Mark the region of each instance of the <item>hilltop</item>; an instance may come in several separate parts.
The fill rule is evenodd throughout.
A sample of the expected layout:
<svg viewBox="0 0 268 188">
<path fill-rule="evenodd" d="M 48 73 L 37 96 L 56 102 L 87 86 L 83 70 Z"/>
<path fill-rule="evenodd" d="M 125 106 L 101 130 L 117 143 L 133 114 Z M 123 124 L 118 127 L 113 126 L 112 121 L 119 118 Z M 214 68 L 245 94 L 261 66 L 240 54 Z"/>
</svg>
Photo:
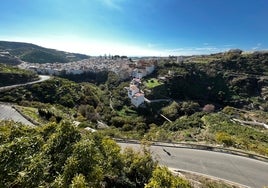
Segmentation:
<svg viewBox="0 0 268 188">
<path fill-rule="evenodd" d="M 89 58 L 89 56 L 81 54 L 75 53 L 71 53 L 42 47 L 34 44 L 17 42 L 0 41 L 0 61 L 3 63 L 13 65 L 17 65 L 24 61 L 32 63 L 65 63 L 73 61 L 78 61 L 80 60 Z"/>
</svg>

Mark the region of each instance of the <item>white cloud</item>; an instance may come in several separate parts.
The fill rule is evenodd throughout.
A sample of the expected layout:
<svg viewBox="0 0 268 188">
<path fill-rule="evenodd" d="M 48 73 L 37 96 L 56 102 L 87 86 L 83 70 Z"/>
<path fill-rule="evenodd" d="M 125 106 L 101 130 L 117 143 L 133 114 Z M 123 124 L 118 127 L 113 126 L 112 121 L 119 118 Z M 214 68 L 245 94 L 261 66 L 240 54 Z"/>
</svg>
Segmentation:
<svg viewBox="0 0 268 188">
<path fill-rule="evenodd" d="M 262 44 L 261 43 L 257 43 L 253 48 L 252 46 L 252 50 L 259 50 L 261 48 Z"/>
<path fill-rule="evenodd" d="M 123 10 L 122 3 L 123 2 L 125 1 L 123 0 L 99 0 L 103 3 L 102 4 L 111 9 L 122 11 Z"/>
<path fill-rule="evenodd" d="M 203 44 L 206 46 L 196 47 L 186 47 L 171 49 L 166 49 L 165 52 L 168 53 L 170 54 L 168 55 L 194 55 L 209 54 L 221 52 L 227 51 L 231 48 L 228 48 L 224 46 L 222 47 L 210 46 Z"/>
<path fill-rule="evenodd" d="M 227 51 L 230 50 L 231 47 L 235 45 L 230 44 L 226 45 L 216 46 L 210 43 L 206 42 L 203 43 L 203 44 L 199 46 L 183 47 L 171 49 L 165 49 L 164 51 L 170 55 L 195 55 L 210 54 Z"/>
</svg>

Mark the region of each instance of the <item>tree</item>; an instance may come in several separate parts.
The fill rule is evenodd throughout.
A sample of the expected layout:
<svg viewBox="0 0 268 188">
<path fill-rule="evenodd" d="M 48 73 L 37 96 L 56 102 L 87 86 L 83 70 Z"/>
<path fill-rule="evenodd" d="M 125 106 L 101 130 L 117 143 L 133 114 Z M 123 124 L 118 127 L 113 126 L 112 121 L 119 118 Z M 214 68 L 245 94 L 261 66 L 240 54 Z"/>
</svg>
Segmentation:
<svg viewBox="0 0 268 188">
<path fill-rule="evenodd" d="M 30 163 L 23 171 L 19 172 L 19 174 L 17 178 L 18 186 L 21 187 L 33 187 L 31 188 L 37 187 L 40 185 L 47 186 L 48 183 L 46 181 L 48 180 L 49 174 L 50 162 L 43 153 L 38 153 L 40 154 L 35 155 L 33 159 L 32 159 Z"/>
<path fill-rule="evenodd" d="M 142 152 L 137 153 L 135 152 L 131 149 L 127 148 L 124 152 L 123 156 L 124 160 L 124 171 L 126 174 L 126 176 L 132 183 L 133 181 L 136 187 L 143 187 L 145 183 L 147 183 L 151 177 L 153 171 L 157 165 L 157 162 L 154 161 L 149 151 L 144 148 Z"/>
<path fill-rule="evenodd" d="M 85 178 L 86 182 L 90 183 L 90 185 L 88 186 L 96 187 L 100 186 L 100 182 L 102 181 L 103 177 L 103 171 L 101 165 L 100 166 L 99 162 L 101 159 L 100 153 L 92 140 L 82 139 L 82 140 L 78 142 L 74 145 L 74 149 L 72 154 L 67 160 L 64 166 L 63 175 L 64 188 L 65 187 L 66 187 L 70 184 L 74 177 L 78 174 L 82 174 Z"/>
<path fill-rule="evenodd" d="M 87 188 L 88 186 L 87 182 L 86 181 L 85 176 L 81 174 L 77 175 L 73 178 L 72 183 L 70 187 L 73 188 Z"/>
<path fill-rule="evenodd" d="M 19 124 L 21 126 L 5 126 L 7 125 L 0 126 L 0 138 L 1 143 L 0 148 L 0 187 L 27 187 L 31 188 L 40 187 L 50 187 L 61 188 L 78 187 L 82 188 L 87 187 L 143 187 L 152 177 L 152 172 L 157 168 L 157 163 L 153 159 L 150 152 L 144 148 L 139 152 L 135 152 L 131 149 L 127 149 L 122 153 L 120 147 L 113 140 L 98 133 L 85 134 L 81 135 L 75 127 L 66 121 L 59 124 L 53 123 L 40 128 L 35 128 L 25 127 Z"/>
<path fill-rule="evenodd" d="M 112 72 L 109 72 L 108 75 L 107 82 L 109 89 L 112 89 L 116 87 L 120 84 L 120 80 L 119 76 Z"/>
<path fill-rule="evenodd" d="M 182 103 L 180 109 L 181 112 L 185 114 L 183 115 L 190 115 L 198 111 L 200 107 L 198 103 L 191 101 L 185 101 L 183 102 Z"/>
<path fill-rule="evenodd" d="M 168 117 L 169 119 L 174 120 L 178 117 L 178 110 L 180 106 L 174 101 L 169 105 L 170 106 L 165 107 L 161 110 L 164 116 Z"/>
<path fill-rule="evenodd" d="M 102 155 L 102 160 L 101 162 L 104 173 L 106 177 L 114 178 L 118 178 L 118 175 L 119 177 L 121 173 L 121 169 L 122 169 L 124 165 L 122 160 L 122 156 L 120 152 L 121 149 L 117 143 L 111 139 L 107 137 L 104 137 L 101 142 L 100 147 L 99 145 L 100 152 Z"/>
<path fill-rule="evenodd" d="M 57 126 L 55 133 L 51 134 L 51 135 L 44 146 L 43 147 L 44 155 L 48 156 L 51 163 L 52 164 L 50 169 L 49 172 L 52 179 L 56 177 L 58 173 L 62 173 L 63 167 L 67 159 L 71 154 L 73 149 L 73 145 L 78 141 L 80 140 L 81 136 L 77 129 L 69 122 L 63 122 Z"/>
<path fill-rule="evenodd" d="M 20 173 L 30 164 L 31 160 L 31 156 L 34 156 L 37 151 L 39 151 L 42 144 L 42 139 L 38 136 L 33 135 L 35 136 L 26 135 L 28 136 L 24 136 L 17 138 L 5 144 L 1 145 L 0 150 L 0 187 L 10 187 L 14 186 L 18 184 L 16 180 Z"/>
</svg>

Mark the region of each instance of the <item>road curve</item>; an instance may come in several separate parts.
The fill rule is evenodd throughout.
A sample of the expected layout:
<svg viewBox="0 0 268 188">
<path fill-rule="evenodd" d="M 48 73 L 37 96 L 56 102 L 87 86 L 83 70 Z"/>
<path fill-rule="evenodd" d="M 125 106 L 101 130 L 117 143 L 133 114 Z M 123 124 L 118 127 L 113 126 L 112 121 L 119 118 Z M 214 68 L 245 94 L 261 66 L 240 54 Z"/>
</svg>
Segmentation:
<svg viewBox="0 0 268 188">
<path fill-rule="evenodd" d="M 23 84 L 19 84 L 13 85 L 8 86 L 0 87 L 0 91 L 3 91 L 11 89 L 22 86 L 29 85 L 37 83 L 43 82 L 51 78 L 51 76 L 45 75 L 39 75 L 39 78 L 41 79 L 32 82 L 28 82 Z"/>
<path fill-rule="evenodd" d="M 158 146 L 151 146 L 150 149 L 155 159 L 161 164 L 171 168 L 178 169 L 195 172 L 211 176 L 223 179 L 243 185 L 247 187 L 261 188 L 268 185 L 268 163 L 244 157 L 224 153 L 201 150 L 193 149 L 181 148 Z M 130 143 L 118 143 L 122 148 L 129 147 L 136 149 L 140 148 L 140 144 Z"/>
<path fill-rule="evenodd" d="M 13 109 L 11 105 L 3 103 L 1 104 L 0 105 L 0 120 L 12 120 L 16 122 L 20 122 L 27 125 L 33 126 L 35 125 L 26 119 L 18 112 L 14 109 Z M 3 91 L 4 91 L 18 87 L 43 82 L 51 78 L 51 76 L 43 75 L 39 75 L 39 77 L 40 79 L 36 81 L 24 83 L 25 84 L 20 84 L 12 85 L 8 86 L 0 87 L 0 92 Z"/>
<path fill-rule="evenodd" d="M 151 146 L 150 149 L 155 159 L 159 161 L 160 164 L 176 169 L 181 169 L 195 172 L 224 179 L 244 185 L 249 187 L 253 187 L 260 188 L 268 185 L 268 163 L 244 157 L 223 153 L 192 149 L 158 146 Z M 27 120 L 23 117 L 14 109 L 7 105 L 0 105 L 0 119 L 14 119 L 12 120 L 23 122 L 24 124 L 28 124 Z M 44 76 L 40 75 L 40 80 L 23 84 L 13 85 L 12 86 L 0 87 L 0 91 L 15 88 L 21 86 L 33 84 L 41 82 L 48 80 L 51 76 Z M 140 144 L 128 143 L 118 143 L 122 148 L 131 147 L 136 149 L 140 148 Z"/>
</svg>

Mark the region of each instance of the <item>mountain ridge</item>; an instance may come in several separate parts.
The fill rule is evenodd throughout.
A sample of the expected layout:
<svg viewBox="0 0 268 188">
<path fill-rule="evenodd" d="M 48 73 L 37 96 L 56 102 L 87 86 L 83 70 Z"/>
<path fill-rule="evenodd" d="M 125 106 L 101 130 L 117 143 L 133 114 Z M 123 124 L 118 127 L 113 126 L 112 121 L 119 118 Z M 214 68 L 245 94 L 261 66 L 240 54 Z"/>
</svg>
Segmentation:
<svg viewBox="0 0 268 188">
<path fill-rule="evenodd" d="M 5 41 L 0 41 L 0 62 L 3 63 L 13 65 L 17 65 L 21 63 L 21 61 L 24 61 L 32 63 L 57 63 L 55 62 L 61 63 L 65 63 L 73 61 L 78 61 L 80 60 L 89 58 L 90 56 L 82 54 L 76 53 L 67 52 L 54 49 L 47 48 L 37 45 L 30 43 L 21 42 Z"/>
</svg>

